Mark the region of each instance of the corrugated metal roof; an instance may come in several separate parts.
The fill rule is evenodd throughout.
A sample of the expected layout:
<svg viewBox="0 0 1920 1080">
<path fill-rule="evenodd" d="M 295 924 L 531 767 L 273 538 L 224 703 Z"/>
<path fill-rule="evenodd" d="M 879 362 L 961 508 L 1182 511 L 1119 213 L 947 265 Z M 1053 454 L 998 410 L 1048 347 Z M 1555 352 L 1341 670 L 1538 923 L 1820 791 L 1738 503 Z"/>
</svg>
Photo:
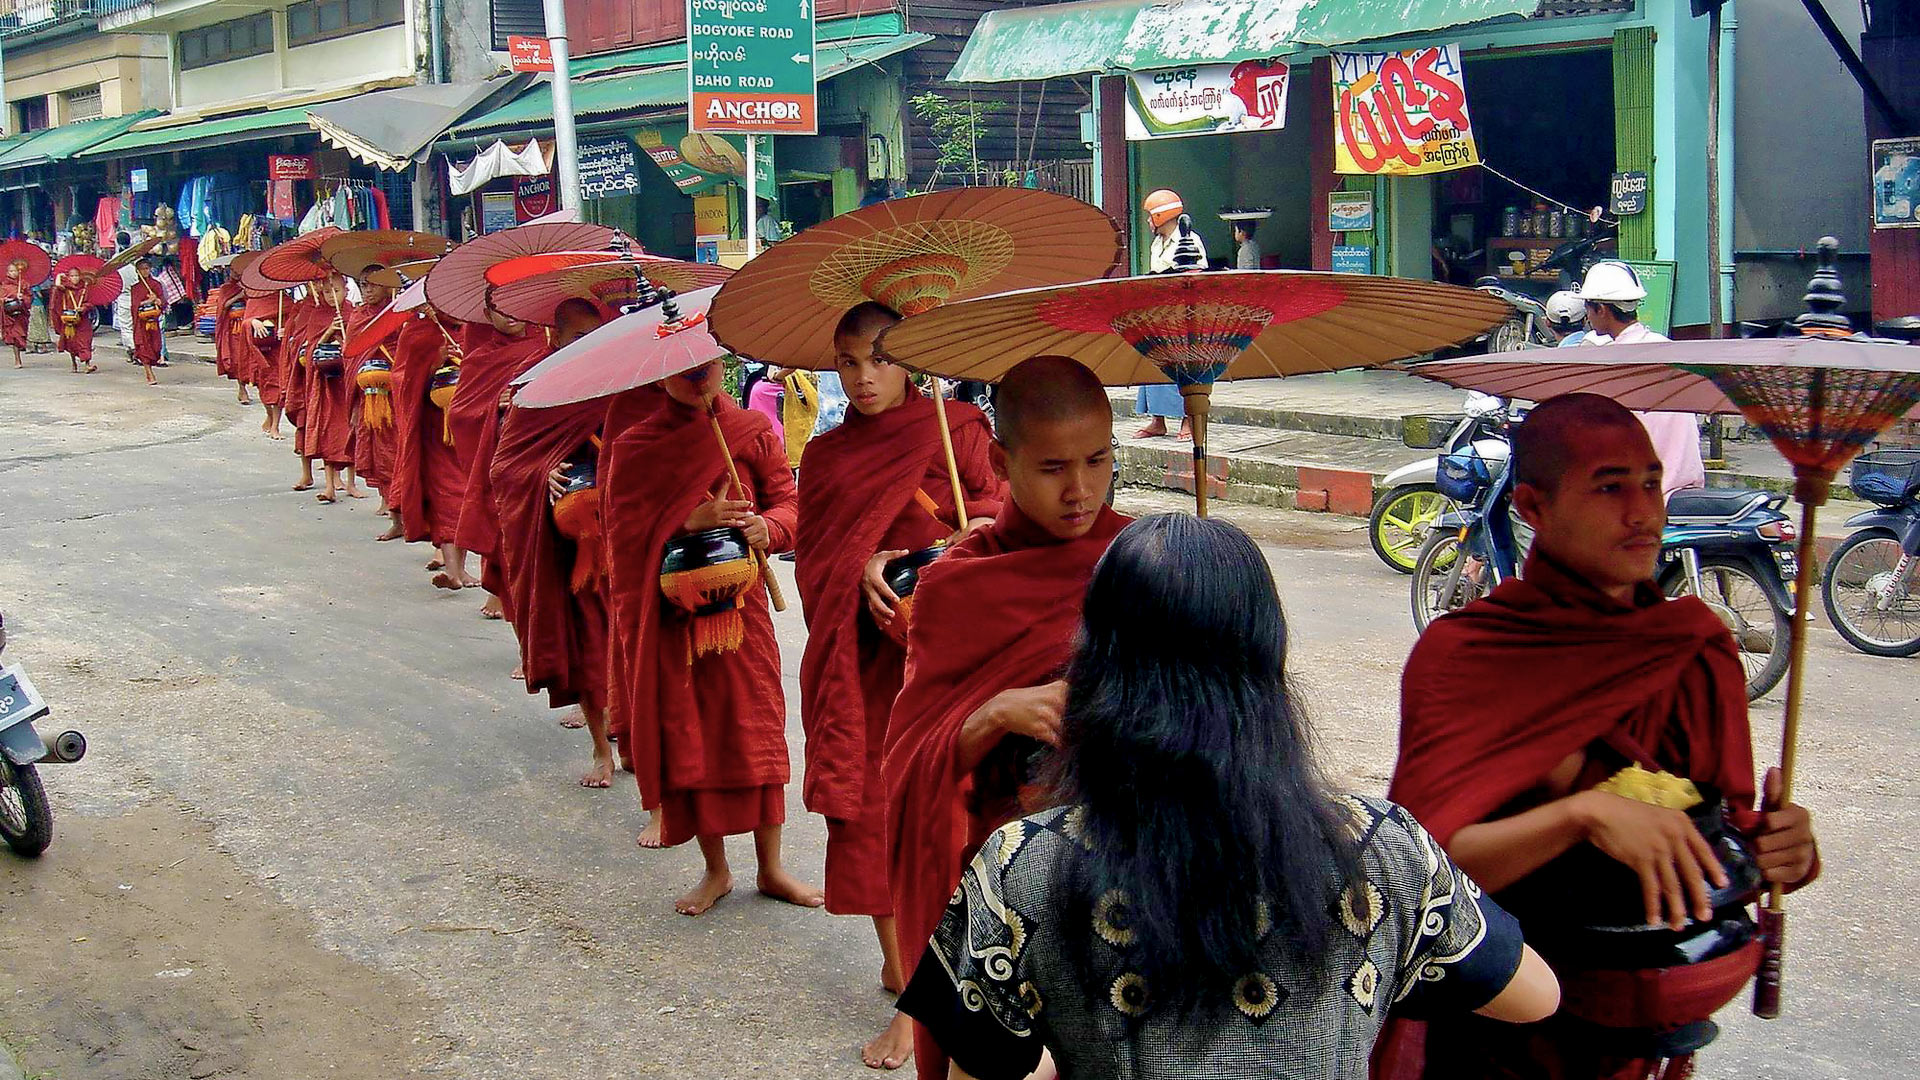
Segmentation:
<svg viewBox="0 0 1920 1080">
<path fill-rule="evenodd" d="M 120 135 L 136 124 L 160 114 L 158 110 L 147 110 L 126 116 L 94 119 L 70 123 L 42 131 L 0 152 L 0 170 L 11 170 L 41 165 L 70 158 L 91 147 Z"/>
</svg>

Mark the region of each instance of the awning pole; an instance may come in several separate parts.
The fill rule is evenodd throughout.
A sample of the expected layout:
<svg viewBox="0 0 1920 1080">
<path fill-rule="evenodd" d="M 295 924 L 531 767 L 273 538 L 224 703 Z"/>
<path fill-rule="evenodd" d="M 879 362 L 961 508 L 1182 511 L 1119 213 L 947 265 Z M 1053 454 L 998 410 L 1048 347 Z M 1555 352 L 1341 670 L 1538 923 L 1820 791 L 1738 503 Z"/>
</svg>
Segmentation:
<svg viewBox="0 0 1920 1080">
<path fill-rule="evenodd" d="M 758 215 L 757 154 L 757 135 L 745 135 L 746 149 L 746 210 L 745 247 L 747 259 L 751 260 L 758 255 L 757 220 Z"/>
<path fill-rule="evenodd" d="M 561 204 L 563 210 L 578 210 L 581 203 L 575 124 L 571 100 L 570 63 L 564 0 L 544 0 L 545 21 L 553 59 L 552 86 L 554 127 L 555 131 L 554 145 Z"/>
</svg>

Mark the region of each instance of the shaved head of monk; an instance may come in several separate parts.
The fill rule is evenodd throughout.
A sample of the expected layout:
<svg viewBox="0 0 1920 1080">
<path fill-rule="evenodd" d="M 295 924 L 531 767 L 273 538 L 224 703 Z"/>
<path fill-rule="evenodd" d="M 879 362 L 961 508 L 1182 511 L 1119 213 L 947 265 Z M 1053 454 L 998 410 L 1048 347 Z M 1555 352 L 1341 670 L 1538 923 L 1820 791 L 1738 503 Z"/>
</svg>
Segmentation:
<svg viewBox="0 0 1920 1080">
<path fill-rule="evenodd" d="M 995 472 L 1009 484 L 1009 496 L 1027 517 L 1060 540 L 1076 539 L 1092 530 L 1112 485 L 1112 410 L 1103 386 L 1086 367 L 1070 357 L 1041 354 L 1019 363 L 1001 380 L 995 400 L 995 441 L 990 453 Z"/>
<path fill-rule="evenodd" d="M 1572 393 L 1543 402 L 1513 431 L 1514 507 L 1536 531 L 1534 547 L 1609 595 L 1625 600 L 1636 585 L 1651 579 L 1656 569 L 1666 517 L 1660 461 L 1645 428 L 1631 412 L 1607 397 Z"/>
<path fill-rule="evenodd" d="M 903 404 L 908 396 L 908 372 L 875 353 L 875 340 L 881 332 L 902 319 L 894 310 L 876 302 L 868 301 L 849 308 L 834 331 L 835 370 L 851 405 L 863 415 L 876 415 Z"/>
<path fill-rule="evenodd" d="M 385 268 L 375 264 L 364 269 L 358 282 L 362 305 L 370 305 L 385 306 L 391 299 L 391 291 L 385 286 L 369 279 L 373 272 Z"/>
<path fill-rule="evenodd" d="M 717 358 L 707 363 L 665 379 L 662 384 L 673 401 L 695 408 L 707 408 L 715 396 L 723 391 L 723 367 L 721 359 Z"/>
<path fill-rule="evenodd" d="M 604 325 L 606 318 L 601 308 L 591 301 L 577 296 L 562 301 L 556 308 L 554 315 L 555 321 L 554 344 L 556 349 L 570 344 Z"/>
</svg>

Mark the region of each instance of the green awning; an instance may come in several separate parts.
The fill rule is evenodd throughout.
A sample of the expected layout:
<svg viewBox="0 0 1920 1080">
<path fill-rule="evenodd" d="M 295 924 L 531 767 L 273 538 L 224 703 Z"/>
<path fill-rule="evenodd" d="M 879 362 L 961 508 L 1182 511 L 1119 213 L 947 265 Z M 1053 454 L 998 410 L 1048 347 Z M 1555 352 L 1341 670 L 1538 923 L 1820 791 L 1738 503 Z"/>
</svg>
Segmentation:
<svg viewBox="0 0 1920 1080">
<path fill-rule="evenodd" d="M 683 63 L 572 79 L 572 108 L 576 119 L 592 119 L 621 115 L 637 116 L 669 108 L 684 107 L 688 101 L 687 67 Z M 467 139 L 478 133 L 499 130 L 520 134 L 546 130 L 552 126 L 552 89 L 544 81 L 503 106 L 455 124 L 452 135 Z M 878 38 L 816 43 L 817 79 L 823 81 L 933 40 L 931 34 L 911 33 Z"/>
<path fill-rule="evenodd" d="M 1538 0 L 1295 0 L 1289 3 L 1257 0 L 1082 0 L 1071 3 L 991 11 L 980 20 L 947 80 L 958 83 L 1022 81 L 1112 70 L 1146 70 L 1183 65 L 1275 57 L 1308 49 L 1342 47 L 1508 17 L 1527 17 L 1538 11 Z"/>
<path fill-rule="evenodd" d="M 89 148 L 120 135 L 138 123 L 161 114 L 156 110 L 145 110 L 128 116 L 94 119 L 66 124 L 39 132 L 0 151 L 0 171 L 24 168 L 65 160 Z"/>
<path fill-rule="evenodd" d="M 260 140 L 282 136 L 311 134 L 306 105 L 129 131 L 80 153 L 81 158 L 121 157 L 139 153 L 158 153 L 194 149 L 222 143 Z"/>
</svg>

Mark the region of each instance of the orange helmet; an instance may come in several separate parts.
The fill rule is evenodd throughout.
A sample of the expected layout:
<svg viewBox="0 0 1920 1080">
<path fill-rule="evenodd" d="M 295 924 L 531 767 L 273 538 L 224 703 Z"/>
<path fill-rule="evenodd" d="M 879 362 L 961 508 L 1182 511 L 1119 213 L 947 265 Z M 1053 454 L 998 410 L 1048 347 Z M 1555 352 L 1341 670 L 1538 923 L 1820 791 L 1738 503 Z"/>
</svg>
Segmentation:
<svg viewBox="0 0 1920 1080">
<path fill-rule="evenodd" d="M 1147 214 L 1152 228 L 1157 229 L 1178 217 L 1184 210 L 1182 199 L 1177 193 L 1168 189 L 1158 189 L 1147 195 L 1143 203 L 1143 208 Z"/>
</svg>

